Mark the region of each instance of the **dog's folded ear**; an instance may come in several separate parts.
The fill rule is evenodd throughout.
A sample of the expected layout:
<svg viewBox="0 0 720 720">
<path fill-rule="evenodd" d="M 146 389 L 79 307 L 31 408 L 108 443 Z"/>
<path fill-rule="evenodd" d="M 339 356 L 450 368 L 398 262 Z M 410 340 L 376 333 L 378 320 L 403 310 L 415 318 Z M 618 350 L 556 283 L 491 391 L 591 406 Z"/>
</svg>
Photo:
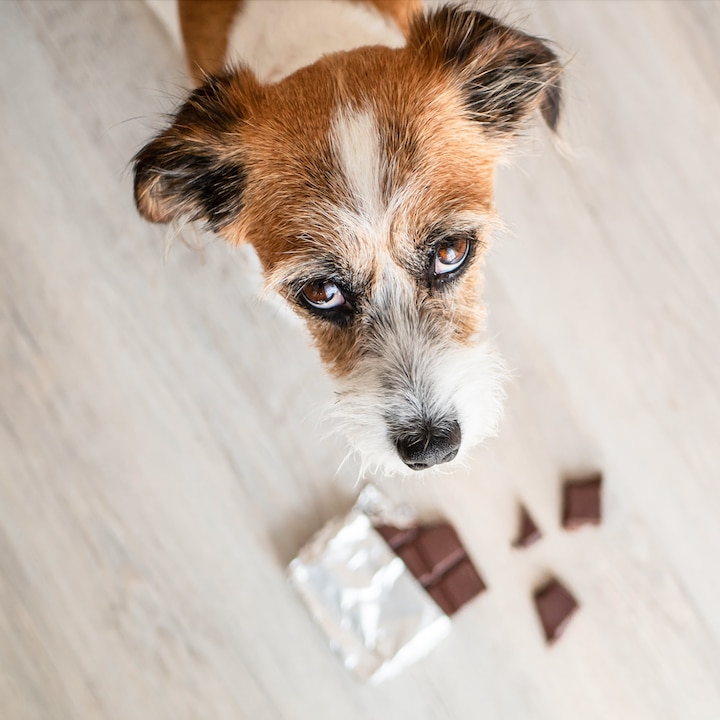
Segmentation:
<svg viewBox="0 0 720 720">
<path fill-rule="evenodd" d="M 175 114 L 172 124 L 146 145 L 134 158 L 134 191 L 136 204 L 141 215 L 150 222 L 165 223 L 181 218 L 204 221 L 211 230 L 220 230 L 238 217 L 242 209 L 247 170 L 243 155 L 242 130 L 249 107 L 259 87 L 253 75 L 246 69 L 223 75 L 208 77 L 203 85 L 193 92 Z"/>
<path fill-rule="evenodd" d="M 480 12 L 450 6 L 446 6 L 415 19 L 410 31 L 408 46 L 434 66 L 451 72 L 460 85 L 468 112 L 491 134 L 514 133 L 534 110 L 539 108 L 548 126 L 555 132 L 559 120 L 561 104 L 560 65 L 556 56 L 543 41 L 502 24 L 496 20 Z"/>
</svg>

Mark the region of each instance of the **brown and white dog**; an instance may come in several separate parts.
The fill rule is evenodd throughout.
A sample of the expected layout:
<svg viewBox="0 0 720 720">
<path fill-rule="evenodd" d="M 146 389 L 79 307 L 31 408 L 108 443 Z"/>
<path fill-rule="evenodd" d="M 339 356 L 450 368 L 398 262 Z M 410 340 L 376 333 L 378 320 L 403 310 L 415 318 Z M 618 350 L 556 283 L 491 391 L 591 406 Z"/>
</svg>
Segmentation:
<svg viewBox="0 0 720 720">
<path fill-rule="evenodd" d="M 177 111 L 171 125 L 145 146 L 135 158 L 135 198 L 140 213 L 150 222 L 200 221 L 232 243 L 251 243 L 260 260 L 267 288 L 278 293 L 305 320 L 323 361 L 339 387 L 330 423 L 343 432 L 366 466 L 393 472 L 423 469 L 452 460 L 495 431 L 502 405 L 502 363 L 482 339 L 481 268 L 494 219 L 493 170 L 529 116 L 538 109 L 553 131 L 560 113 L 560 64 L 545 43 L 471 9 L 448 6 L 422 13 L 418 0 L 213 0 L 179 2 L 180 25 L 189 63 L 199 86 Z"/>
</svg>

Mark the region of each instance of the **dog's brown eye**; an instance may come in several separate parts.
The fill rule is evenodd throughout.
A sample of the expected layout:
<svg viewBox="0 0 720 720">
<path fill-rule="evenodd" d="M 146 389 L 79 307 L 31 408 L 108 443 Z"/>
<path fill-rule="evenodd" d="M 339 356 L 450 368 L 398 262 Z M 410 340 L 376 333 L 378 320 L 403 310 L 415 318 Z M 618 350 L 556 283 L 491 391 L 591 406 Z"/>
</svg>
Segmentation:
<svg viewBox="0 0 720 720">
<path fill-rule="evenodd" d="M 459 236 L 444 240 L 436 251 L 433 271 L 436 276 L 450 273 L 458 269 L 464 262 L 468 255 L 470 244 L 467 237 Z"/>
<path fill-rule="evenodd" d="M 303 287 L 302 294 L 307 302 L 312 306 L 319 309 L 327 309 L 339 307 L 345 304 L 345 299 L 342 293 L 336 284 L 330 281 L 313 281 L 308 283 Z"/>
</svg>

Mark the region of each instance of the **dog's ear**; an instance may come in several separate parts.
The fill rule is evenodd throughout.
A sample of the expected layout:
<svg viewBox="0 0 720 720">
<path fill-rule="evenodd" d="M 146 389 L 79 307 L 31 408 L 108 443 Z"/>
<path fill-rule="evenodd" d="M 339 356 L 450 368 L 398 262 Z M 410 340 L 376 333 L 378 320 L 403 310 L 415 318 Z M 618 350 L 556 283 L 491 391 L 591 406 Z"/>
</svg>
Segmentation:
<svg viewBox="0 0 720 720">
<path fill-rule="evenodd" d="M 151 222 L 166 223 L 181 218 L 205 221 L 210 229 L 218 231 L 238 217 L 244 205 L 243 196 L 246 184 L 247 172 L 242 143 L 242 127 L 260 86 L 248 69 L 226 74 L 208 77 L 203 85 L 194 91 L 175 114 L 172 124 L 146 145 L 134 158 L 134 191 L 136 204 L 141 215 Z"/>
<path fill-rule="evenodd" d="M 416 19 L 411 28 L 407 45 L 434 66 L 450 70 L 460 83 L 466 105 L 473 118 L 482 124 L 489 133 L 502 134 L 515 132 L 537 107 L 548 125 L 555 132 L 559 120 L 561 105 L 560 65 L 556 56 L 541 40 L 504 25 L 481 12 L 446 6 Z"/>
</svg>

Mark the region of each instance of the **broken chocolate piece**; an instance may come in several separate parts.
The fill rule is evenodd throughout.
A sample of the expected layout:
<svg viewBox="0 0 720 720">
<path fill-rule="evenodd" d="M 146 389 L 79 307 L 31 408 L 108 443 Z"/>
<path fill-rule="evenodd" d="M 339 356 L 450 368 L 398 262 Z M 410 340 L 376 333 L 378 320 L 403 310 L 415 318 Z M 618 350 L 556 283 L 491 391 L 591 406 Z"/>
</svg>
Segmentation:
<svg viewBox="0 0 720 720">
<path fill-rule="evenodd" d="M 578 607 L 576 600 L 569 592 L 557 579 L 553 578 L 546 584 L 535 592 L 534 598 L 536 606 L 543 628 L 547 642 L 552 644 L 561 636 Z"/>
<path fill-rule="evenodd" d="M 405 529 L 395 528 L 388 525 L 382 525 L 375 528 L 403 561 L 408 569 L 437 603 L 448 615 L 452 615 L 470 600 L 487 588 L 469 559 L 454 528 L 446 522 L 434 525 Z"/>
<path fill-rule="evenodd" d="M 569 530 L 574 529 L 586 524 L 599 524 L 601 519 L 601 493 L 602 475 L 598 473 L 587 478 L 580 480 L 572 480 L 565 483 L 563 490 L 563 508 L 562 523 L 564 528 Z"/>
<path fill-rule="evenodd" d="M 543 536 L 525 506 L 520 505 L 520 524 L 518 538 L 513 542 L 513 547 L 520 548 L 528 547 L 540 539 Z"/>
</svg>

